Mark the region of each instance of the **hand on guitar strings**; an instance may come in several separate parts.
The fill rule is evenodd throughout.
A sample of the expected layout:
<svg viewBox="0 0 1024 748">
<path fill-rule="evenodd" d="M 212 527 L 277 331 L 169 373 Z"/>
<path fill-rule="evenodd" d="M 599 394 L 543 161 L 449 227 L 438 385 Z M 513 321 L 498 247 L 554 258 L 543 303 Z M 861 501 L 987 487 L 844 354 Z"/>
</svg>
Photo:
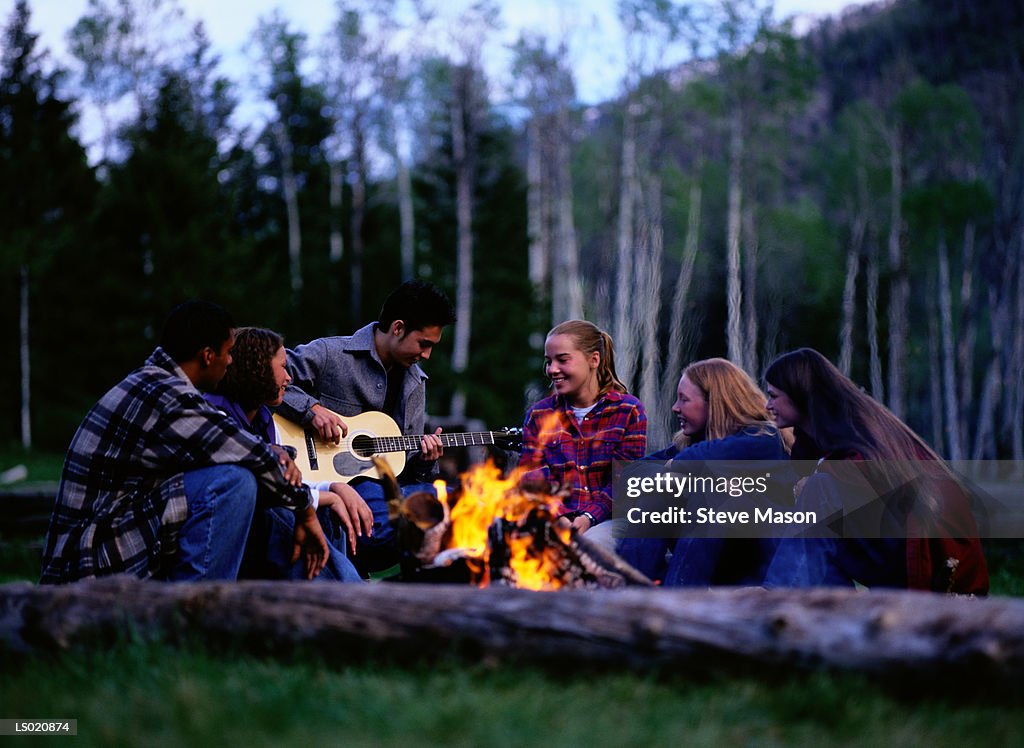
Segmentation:
<svg viewBox="0 0 1024 748">
<path fill-rule="evenodd" d="M 320 491 L 320 506 L 328 506 L 344 526 L 352 554 L 356 554 L 357 538 L 372 535 L 373 525 L 373 514 L 365 500 L 347 483 L 337 482 L 330 484 L 330 491 Z"/>
<path fill-rule="evenodd" d="M 427 434 L 422 437 L 420 448 L 422 460 L 430 462 L 435 461 L 441 457 L 443 453 L 443 446 L 439 437 L 442 431 L 441 427 L 438 427 L 433 434 Z"/>
<path fill-rule="evenodd" d="M 311 409 L 313 416 L 310 424 L 319 434 L 324 441 L 339 444 L 342 437 L 347 434 L 348 428 L 342 417 L 318 404 L 314 404 Z"/>
</svg>

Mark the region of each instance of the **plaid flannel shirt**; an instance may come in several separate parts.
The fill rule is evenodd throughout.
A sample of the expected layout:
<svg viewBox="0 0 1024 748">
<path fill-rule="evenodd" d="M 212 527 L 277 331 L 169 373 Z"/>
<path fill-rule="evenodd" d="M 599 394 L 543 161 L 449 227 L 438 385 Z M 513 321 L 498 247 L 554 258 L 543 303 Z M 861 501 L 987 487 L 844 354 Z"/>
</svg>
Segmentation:
<svg viewBox="0 0 1024 748">
<path fill-rule="evenodd" d="M 61 583 L 125 572 L 144 578 L 164 573 L 177 551 L 177 535 L 189 512 L 183 479 L 186 471 L 222 464 L 236 464 L 251 470 L 265 493 L 287 508 L 303 508 L 309 504 L 309 493 L 304 487 L 292 487 L 285 481 L 277 459 L 269 445 L 208 404 L 177 364 L 159 347 L 142 366 L 109 391 L 92 408 L 74 436 L 67 455 L 43 558 L 42 583 Z"/>
<path fill-rule="evenodd" d="M 524 445 L 519 465 L 529 470 L 527 477 L 542 477 L 571 489 L 571 495 L 565 502 L 567 512 L 589 512 L 597 523 L 610 519 L 612 512 L 612 460 L 635 460 L 643 457 L 646 449 L 646 418 L 643 406 L 637 398 L 613 390 L 601 397 L 592 411 L 579 423 L 565 399 L 556 395 L 541 400 L 528 411 L 524 426 Z"/>
</svg>

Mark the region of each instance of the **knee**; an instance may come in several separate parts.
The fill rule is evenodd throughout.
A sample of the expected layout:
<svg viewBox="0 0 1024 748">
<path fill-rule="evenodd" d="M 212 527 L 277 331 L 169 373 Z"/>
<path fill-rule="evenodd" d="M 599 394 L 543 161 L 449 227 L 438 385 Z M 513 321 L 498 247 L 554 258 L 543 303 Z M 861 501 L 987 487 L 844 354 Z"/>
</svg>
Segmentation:
<svg viewBox="0 0 1024 748">
<path fill-rule="evenodd" d="M 250 470 L 235 464 L 217 466 L 215 486 L 210 485 L 221 498 L 240 510 L 251 512 L 255 510 L 257 491 L 257 481 L 254 475 Z"/>
</svg>

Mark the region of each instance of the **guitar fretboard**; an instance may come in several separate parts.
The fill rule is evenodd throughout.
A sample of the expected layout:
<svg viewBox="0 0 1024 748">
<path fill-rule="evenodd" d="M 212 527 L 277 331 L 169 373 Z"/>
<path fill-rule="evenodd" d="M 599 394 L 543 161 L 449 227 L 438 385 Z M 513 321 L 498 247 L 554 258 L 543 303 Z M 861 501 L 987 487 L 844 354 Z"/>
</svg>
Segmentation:
<svg viewBox="0 0 1024 748">
<path fill-rule="evenodd" d="M 421 436 L 371 437 L 357 435 L 350 440 L 354 450 L 360 453 L 372 454 L 415 450 L 420 447 Z M 468 432 L 462 433 L 438 434 L 443 447 L 460 447 L 492 445 L 496 443 L 496 432 Z M 499 432 L 497 438 L 508 436 Z"/>
</svg>

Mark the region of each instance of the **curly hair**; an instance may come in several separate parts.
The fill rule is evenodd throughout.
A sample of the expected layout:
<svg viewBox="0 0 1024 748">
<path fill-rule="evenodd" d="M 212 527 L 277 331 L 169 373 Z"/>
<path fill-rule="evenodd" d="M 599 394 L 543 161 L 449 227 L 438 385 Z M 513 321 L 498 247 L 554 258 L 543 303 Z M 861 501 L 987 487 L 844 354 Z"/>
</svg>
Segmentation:
<svg viewBox="0 0 1024 748">
<path fill-rule="evenodd" d="M 283 345 L 283 338 L 276 332 L 266 329 L 254 327 L 242 327 L 235 331 L 235 344 L 231 351 L 232 362 L 217 389 L 218 393 L 235 401 L 245 409 L 254 409 L 276 399 L 277 388 L 271 367 L 271 361 L 277 352 Z"/>
</svg>

